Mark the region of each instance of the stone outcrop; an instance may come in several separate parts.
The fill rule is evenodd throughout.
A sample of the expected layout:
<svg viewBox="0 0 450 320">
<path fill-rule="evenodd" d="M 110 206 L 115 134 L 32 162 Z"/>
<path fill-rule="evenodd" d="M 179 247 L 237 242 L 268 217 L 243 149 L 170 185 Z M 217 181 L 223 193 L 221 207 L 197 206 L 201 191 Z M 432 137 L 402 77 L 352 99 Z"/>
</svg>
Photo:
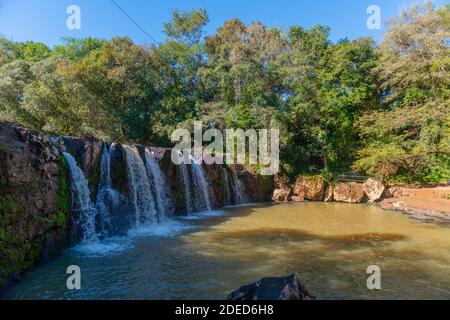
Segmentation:
<svg viewBox="0 0 450 320">
<path fill-rule="evenodd" d="M 274 180 L 274 183 L 275 189 L 272 196 L 272 201 L 277 202 L 287 202 L 291 200 L 291 196 L 293 191 L 291 187 L 288 184 L 276 177 Z"/>
<path fill-rule="evenodd" d="M 366 197 L 363 184 L 355 183 L 338 183 L 334 190 L 334 200 L 338 202 L 353 203 L 363 203 Z"/>
<path fill-rule="evenodd" d="M 315 298 L 309 294 L 304 285 L 301 283 L 300 278 L 296 273 L 289 276 L 281 277 L 263 278 L 257 282 L 246 285 L 243 286 L 229 295 L 228 300 L 242 301 L 271 300 L 311 300 Z"/>
<path fill-rule="evenodd" d="M 316 176 L 308 177 L 299 177 L 295 183 L 293 192 L 294 196 L 307 200 L 316 201 L 323 201 L 325 196 L 325 191 L 327 183 L 321 176 Z"/>
<path fill-rule="evenodd" d="M 367 196 L 369 202 L 371 203 L 376 202 L 382 200 L 382 198 L 386 190 L 386 186 L 380 178 L 369 178 L 364 185 L 364 191 Z"/>
<path fill-rule="evenodd" d="M 48 136 L 36 131 L 5 122 L 0 122 L 0 287 L 10 280 L 19 278 L 21 273 L 37 264 L 45 262 L 60 252 L 67 242 L 70 210 L 70 199 L 68 174 L 65 162 L 58 151 L 53 147 Z"/>
<path fill-rule="evenodd" d="M 291 199 L 292 189 L 290 188 L 286 188 L 284 189 L 275 189 L 273 193 L 272 200 L 275 202 L 287 202 Z"/>
</svg>

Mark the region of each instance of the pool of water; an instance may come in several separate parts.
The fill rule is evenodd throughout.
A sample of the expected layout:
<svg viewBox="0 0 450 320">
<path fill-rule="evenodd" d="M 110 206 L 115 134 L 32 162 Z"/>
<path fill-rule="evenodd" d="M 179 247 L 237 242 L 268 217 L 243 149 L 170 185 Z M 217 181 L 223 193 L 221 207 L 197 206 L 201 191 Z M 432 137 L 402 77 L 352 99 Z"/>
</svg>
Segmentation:
<svg viewBox="0 0 450 320">
<path fill-rule="evenodd" d="M 23 281 L 2 294 L 3 299 L 224 299 L 232 291 L 244 284 L 255 281 L 266 276 L 280 276 L 296 272 L 300 275 L 308 290 L 319 299 L 450 299 L 450 225 L 416 221 L 398 213 L 384 211 L 374 206 L 327 203 L 301 203 L 280 205 L 260 205 L 225 209 L 219 212 L 198 215 L 168 221 L 160 225 L 133 231 L 128 237 L 111 239 L 95 245 L 77 247 L 67 250 L 56 259 L 27 273 Z M 82 290 L 69 291 L 66 286 L 67 275 L 66 270 L 69 265 L 77 265 L 81 268 Z M 381 290 L 372 291 L 367 289 L 367 266 L 376 265 L 381 268 Z"/>
</svg>

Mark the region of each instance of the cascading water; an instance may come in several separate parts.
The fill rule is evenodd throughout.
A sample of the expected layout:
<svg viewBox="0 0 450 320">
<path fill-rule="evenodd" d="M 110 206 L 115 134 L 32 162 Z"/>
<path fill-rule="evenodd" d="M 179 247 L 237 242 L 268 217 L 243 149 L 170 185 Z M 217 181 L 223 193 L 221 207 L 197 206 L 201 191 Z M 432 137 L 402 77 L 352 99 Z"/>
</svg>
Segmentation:
<svg viewBox="0 0 450 320">
<path fill-rule="evenodd" d="M 189 176 L 186 163 L 185 162 L 182 153 L 179 153 L 178 155 L 181 161 L 180 165 L 179 166 L 181 174 L 183 181 L 186 203 L 186 213 L 188 214 L 193 212 L 192 200 L 192 196 Z"/>
<path fill-rule="evenodd" d="M 238 176 L 236 169 L 232 170 L 232 179 L 233 181 L 232 186 L 234 197 L 235 203 L 238 204 L 242 204 L 246 202 L 247 200 L 244 188 Z"/>
<path fill-rule="evenodd" d="M 223 180 L 223 185 L 224 199 L 224 203 L 227 205 L 231 204 L 232 202 L 231 192 L 230 187 L 230 183 L 228 170 L 224 167 L 222 168 Z"/>
<path fill-rule="evenodd" d="M 212 208 L 210 203 L 209 194 L 209 189 L 208 184 L 205 177 L 203 168 L 200 162 L 193 157 L 191 157 L 191 163 L 193 183 L 197 191 L 196 198 L 195 196 L 196 202 L 196 207 L 198 211 L 204 210 L 211 211 Z"/>
<path fill-rule="evenodd" d="M 151 185 L 147 174 L 146 167 L 136 147 L 124 146 L 124 148 L 126 155 L 126 159 L 128 174 L 128 179 L 130 191 L 130 198 L 135 214 L 135 226 L 137 227 L 152 223 L 157 221 L 157 214 L 151 190 Z"/>
<path fill-rule="evenodd" d="M 152 154 L 150 150 L 146 149 L 146 166 L 150 180 L 152 190 L 155 196 L 156 200 L 156 205 L 158 213 L 158 219 L 161 220 L 173 214 L 174 208 L 170 198 L 170 192 L 166 182 L 166 180 L 161 170 L 159 165 Z"/>
<path fill-rule="evenodd" d="M 111 171 L 111 156 L 110 151 L 105 143 L 103 150 L 101 165 L 101 174 L 98 188 L 98 192 L 96 202 L 97 209 L 100 219 L 100 223 L 102 238 L 104 238 L 111 234 L 112 230 L 111 217 L 111 213 L 114 209 L 118 207 L 118 200 L 119 196 L 117 192 L 112 188 Z"/>
<path fill-rule="evenodd" d="M 68 164 L 71 176 L 71 181 L 73 205 L 73 222 L 75 229 L 79 229 L 81 234 L 81 242 L 84 243 L 95 242 L 99 240 L 96 231 L 96 221 L 97 211 L 95 206 L 92 202 L 90 196 L 90 192 L 87 181 L 82 170 L 78 166 L 72 155 L 66 152 L 62 152 Z"/>
</svg>

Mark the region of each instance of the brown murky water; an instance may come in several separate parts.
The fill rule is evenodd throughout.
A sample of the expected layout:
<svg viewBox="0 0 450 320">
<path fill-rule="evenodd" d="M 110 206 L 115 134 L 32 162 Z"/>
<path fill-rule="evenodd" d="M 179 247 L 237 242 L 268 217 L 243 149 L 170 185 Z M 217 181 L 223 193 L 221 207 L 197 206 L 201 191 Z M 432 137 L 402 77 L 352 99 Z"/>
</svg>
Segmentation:
<svg viewBox="0 0 450 320">
<path fill-rule="evenodd" d="M 367 298 L 450 299 L 450 226 L 415 221 L 401 214 L 384 211 L 374 206 L 318 203 L 301 203 L 255 208 L 248 212 L 248 208 L 237 209 L 247 213 L 203 230 L 183 237 L 191 249 L 211 259 L 231 261 L 245 274 L 249 282 L 264 276 L 281 275 L 296 272 L 300 274 L 309 290 L 320 298 Z M 367 290 L 367 268 L 371 265 L 377 265 L 381 268 L 382 278 L 382 290 L 378 291 Z"/>
<path fill-rule="evenodd" d="M 384 211 L 374 206 L 327 203 L 300 203 L 281 205 L 265 205 L 226 209 L 217 216 L 196 216 L 172 220 L 157 226 L 152 226 L 126 238 L 111 239 L 95 245 L 67 250 L 60 257 L 28 273 L 23 281 L 0 295 L 3 299 L 225 299 L 230 292 L 247 283 L 258 280 L 262 277 L 287 275 L 296 272 L 300 275 L 308 290 L 319 299 L 450 299 L 450 225 L 419 222 L 399 213 Z M 67 278 L 66 269 L 70 265 L 79 265 L 82 273 L 82 290 L 76 291 L 67 290 L 66 283 Z M 372 291 L 367 288 L 367 267 L 376 264 L 381 268 L 381 280 L 382 290 Z"/>
</svg>

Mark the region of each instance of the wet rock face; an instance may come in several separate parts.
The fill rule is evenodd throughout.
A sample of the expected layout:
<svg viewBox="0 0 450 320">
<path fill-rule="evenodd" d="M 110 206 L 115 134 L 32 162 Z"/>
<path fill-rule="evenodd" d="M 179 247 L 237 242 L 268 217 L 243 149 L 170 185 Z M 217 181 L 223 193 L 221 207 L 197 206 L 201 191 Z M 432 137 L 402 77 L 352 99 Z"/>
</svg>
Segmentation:
<svg viewBox="0 0 450 320">
<path fill-rule="evenodd" d="M 206 179 L 209 185 L 209 196 L 211 204 L 213 208 L 220 208 L 226 206 L 225 199 L 225 184 L 223 172 L 223 166 L 216 164 L 211 165 L 202 165 L 205 173 Z"/>
<path fill-rule="evenodd" d="M 312 177 L 299 177 L 296 182 L 294 186 L 294 190 L 293 192 L 296 197 L 302 198 L 306 200 L 317 201 L 323 201 L 325 196 L 325 191 L 327 183 L 321 176 L 314 176 Z"/>
<path fill-rule="evenodd" d="M 254 283 L 243 286 L 229 295 L 228 300 L 242 301 L 271 300 L 311 300 L 315 298 L 309 294 L 304 285 L 301 283 L 300 278 L 297 274 L 293 274 L 287 277 L 271 278 L 264 278 Z"/>
<path fill-rule="evenodd" d="M 0 122 L 0 287 L 23 271 L 39 263 L 45 262 L 57 254 L 66 245 L 68 238 L 68 225 L 70 212 L 70 200 L 68 174 L 65 162 L 58 151 L 52 145 L 49 137 L 36 131 L 5 122 Z"/>
<path fill-rule="evenodd" d="M 365 199 L 364 185 L 356 183 L 340 183 L 335 186 L 334 192 L 334 200 L 338 202 L 353 203 L 363 203 Z"/>
<path fill-rule="evenodd" d="M 366 194 L 368 199 L 370 203 L 376 202 L 382 200 L 382 198 L 386 190 L 386 187 L 381 179 L 377 178 L 371 178 L 367 180 L 367 181 L 364 185 L 364 190 Z"/>
<path fill-rule="evenodd" d="M 93 196 L 95 197 L 100 176 L 100 166 L 102 154 L 102 149 L 104 145 L 103 141 L 94 137 L 94 136 L 87 134 L 80 138 L 68 137 L 62 137 L 58 138 L 56 143 L 62 151 L 66 151 L 72 155 L 83 170 L 88 181 L 90 189 L 93 191 Z"/>
<path fill-rule="evenodd" d="M 270 201 L 274 190 L 274 176 L 263 176 L 258 174 L 250 167 L 243 167 L 237 164 L 234 169 L 238 171 L 238 176 L 244 188 L 245 196 L 248 202 L 261 202 Z"/>
</svg>

